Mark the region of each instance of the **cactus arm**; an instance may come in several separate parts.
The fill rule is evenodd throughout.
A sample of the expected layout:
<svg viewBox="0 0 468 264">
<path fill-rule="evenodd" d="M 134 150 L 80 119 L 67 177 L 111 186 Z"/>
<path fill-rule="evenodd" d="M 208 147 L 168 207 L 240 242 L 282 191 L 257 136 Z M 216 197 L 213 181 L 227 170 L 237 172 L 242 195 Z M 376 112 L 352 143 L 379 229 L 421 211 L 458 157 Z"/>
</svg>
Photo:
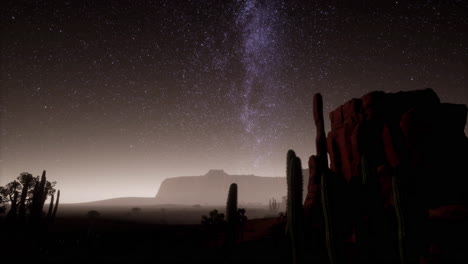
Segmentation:
<svg viewBox="0 0 468 264">
<path fill-rule="evenodd" d="M 302 168 L 300 159 L 295 155 L 294 151 L 290 150 L 287 155 L 287 178 L 288 192 L 287 215 L 287 233 L 290 238 L 292 248 L 293 262 L 295 264 L 303 262 L 303 243 L 304 239 L 303 237 L 304 233 L 303 220 L 302 191 Z"/>
</svg>

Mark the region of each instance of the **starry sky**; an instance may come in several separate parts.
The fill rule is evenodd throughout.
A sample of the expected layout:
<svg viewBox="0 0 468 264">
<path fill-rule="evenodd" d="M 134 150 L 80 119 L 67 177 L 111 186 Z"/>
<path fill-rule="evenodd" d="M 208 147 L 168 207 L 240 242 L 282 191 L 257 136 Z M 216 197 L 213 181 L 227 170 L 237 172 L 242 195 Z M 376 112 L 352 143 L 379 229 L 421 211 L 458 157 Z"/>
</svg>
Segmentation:
<svg viewBox="0 0 468 264">
<path fill-rule="evenodd" d="M 162 180 L 167 177 L 204 174 L 210 169 L 224 169 L 227 173 L 284 176 L 286 151 L 293 148 L 304 161 L 315 152 L 312 107 L 313 93 L 323 93 L 326 114 L 348 100 L 374 90 L 392 92 L 432 87 L 445 102 L 468 104 L 468 5 L 466 1 L 359 1 L 265 1 L 247 0 L 137 1 L 6 1 L 1 3 L 0 118 L 0 184 L 6 184 L 25 170 L 37 175 L 46 168 L 50 180 L 57 180 L 65 203 L 126 196 L 154 196 Z"/>
</svg>

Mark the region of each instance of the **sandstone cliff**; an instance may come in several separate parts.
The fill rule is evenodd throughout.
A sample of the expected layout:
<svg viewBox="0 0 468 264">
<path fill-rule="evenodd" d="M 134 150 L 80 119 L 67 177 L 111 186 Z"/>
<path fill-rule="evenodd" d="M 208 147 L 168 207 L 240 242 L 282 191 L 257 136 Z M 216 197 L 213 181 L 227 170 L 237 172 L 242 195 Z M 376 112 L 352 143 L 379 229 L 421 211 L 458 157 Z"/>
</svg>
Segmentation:
<svg viewBox="0 0 468 264">
<path fill-rule="evenodd" d="M 441 103 L 437 94 L 430 89 L 396 93 L 373 92 L 349 101 L 330 113 L 331 129 L 326 137 L 323 127 L 322 99 L 319 94 L 314 97 L 314 117 L 317 128 L 317 153 L 309 159 L 310 181 L 305 207 L 311 243 L 318 248 L 328 246 L 328 258 L 345 263 L 466 263 L 468 256 L 462 248 L 467 248 L 468 196 L 466 190 L 468 182 L 468 140 L 464 132 L 468 113 L 466 105 Z M 327 152 L 330 158 L 329 168 L 326 161 Z"/>
<path fill-rule="evenodd" d="M 229 187 L 231 183 L 237 183 L 239 192 L 239 200 L 240 204 L 268 204 L 269 199 L 274 198 L 279 202 L 283 199 L 281 198 L 286 195 L 286 177 L 265 177 L 250 175 L 230 175 L 221 170 L 211 170 L 204 175 L 198 176 L 189 176 L 170 178 L 165 179 L 162 183 L 156 196 L 157 203 L 194 205 L 195 204 L 221 205 L 225 204 Z M 307 177 L 305 177 L 304 186 L 307 186 Z M 307 170 L 303 175 L 308 175 Z"/>
</svg>

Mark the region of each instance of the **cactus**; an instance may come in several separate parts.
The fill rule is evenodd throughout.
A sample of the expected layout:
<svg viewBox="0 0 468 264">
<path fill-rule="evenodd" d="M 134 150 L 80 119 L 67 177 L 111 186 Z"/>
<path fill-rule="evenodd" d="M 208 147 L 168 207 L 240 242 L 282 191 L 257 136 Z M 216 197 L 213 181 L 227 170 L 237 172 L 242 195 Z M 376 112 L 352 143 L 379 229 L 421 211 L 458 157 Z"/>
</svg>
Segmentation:
<svg viewBox="0 0 468 264">
<path fill-rule="evenodd" d="M 314 95 L 313 102 L 313 112 L 314 120 L 316 128 L 316 153 L 319 169 L 323 169 L 328 167 L 327 147 L 325 130 L 323 114 L 323 100 L 321 95 L 322 94 L 318 93 Z"/>
<path fill-rule="evenodd" d="M 269 210 L 275 213 L 277 212 L 279 208 L 279 204 L 277 202 L 275 198 L 273 198 L 269 200 Z"/>
<path fill-rule="evenodd" d="M 47 220 L 50 220 L 51 219 L 54 205 L 54 196 L 52 193 L 48 209 L 47 218 Z"/>
<path fill-rule="evenodd" d="M 363 185 L 366 185 L 371 173 L 369 167 L 367 159 L 364 155 L 361 158 L 361 180 Z"/>
<path fill-rule="evenodd" d="M 230 186 L 228 195 L 226 211 L 226 215 L 228 224 L 231 223 L 235 223 L 237 215 L 237 184 L 233 182 Z"/>
<path fill-rule="evenodd" d="M 46 171 L 44 170 L 41 178 L 40 193 L 41 194 L 39 197 L 40 199 L 38 205 L 38 210 L 42 215 L 44 205 L 47 198 L 49 189 L 48 188 L 48 183 L 49 183 L 46 179 Z"/>
<path fill-rule="evenodd" d="M 238 219 L 237 204 L 237 184 L 233 182 L 230 186 L 228 195 L 226 211 L 227 229 L 228 227 L 227 234 L 227 245 L 230 246 L 234 244 L 236 238 L 237 232 Z"/>
<path fill-rule="evenodd" d="M 44 170 L 42 174 L 40 182 L 37 182 L 34 191 L 33 198 L 31 206 L 30 219 L 33 222 L 38 222 L 40 218 L 42 213 L 44 197 L 44 196 L 48 195 L 45 193 L 46 175 L 46 171 Z"/>
<path fill-rule="evenodd" d="M 321 197 L 323 214 L 325 226 L 325 242 L 329 259 L 329 263 L 332 264 L 336 263 L 336 258 L 334 244 L 334 238 L 333 233 L 334 231 L 331 216 L 330 203 L 329 180 L 331 175 L 329 171 L 323 171 L 321 175 L 321 183 L 320 185 L 321 189 L 320 194 L 321 192 Z"/>
<path fill-rule="evenodd" d="M 302 186 L 303 182 L 301 161 L 296 155 L 293 150 L 289 150 L 287 154 L 287 185 L 288 189 L 287 210 L 287 227 L 286 231 L 291 241 L 293 262 L 294 264 L 303 263 L 304 234 L 303 219 L 302 194 Z"/>
<path fill-rule="evenodd" d="M 57 191 L 57 196 L 55 204 L 52 215 L 52 221 L 56 220 L 55 219 L 58 208 L 60 195 L 60 190 Z"/>
<path fill-rule="evenodd" d="M 398 249 L 400 261 L 400 264 L 405 264 L 405 248 L 404 244 L 405 236 L 405 218 L 403 212 L 401 197 L 401 191 L 399 181 L 400 172 L 400 168 L 398 167 L 395 173 L 392 178 L 392 186 L 394 202 L 394 207 L 396 216 L 397 224 L 397 229 Z"/>
<path fill-rule="evenodd" d="M 322 172 L 328 169 L 328 165 L 327 146 L 323 114 L 323 103 L 321 94 L 318 93 L 314 95 L 313 102 L 313 116 L 316 129 L 316 136 L 315 140 L 316 154 L 309 157 L 308 165 L 309 169 L 309 178 L 305 203 L 304 205 L 305 213 L 305 218 L 307 222 L 308 233 L 312 232 L 315 239 L 319 236 L 312 226 L 317 226 L 317 219 L 311 216 L 319 214 L 318 209 L 320 206 L 319 202 L 320 200 L 320 181 Z"/>
</svg>

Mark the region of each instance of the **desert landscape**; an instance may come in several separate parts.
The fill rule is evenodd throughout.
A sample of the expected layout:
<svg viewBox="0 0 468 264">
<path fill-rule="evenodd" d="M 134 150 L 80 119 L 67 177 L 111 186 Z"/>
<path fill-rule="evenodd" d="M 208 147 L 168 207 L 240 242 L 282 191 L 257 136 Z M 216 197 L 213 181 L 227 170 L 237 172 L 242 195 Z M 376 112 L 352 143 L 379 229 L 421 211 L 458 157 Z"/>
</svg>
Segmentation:
<svg viewBox="0 0 468 264">
<path fill-rule="evenodd" d="M 54 262 L 82 261 L 113 262 L 150 261 L 156 259 L 163 262 L 206 261 L 237 263 L 249 261 L 274 263 L 316 261 L 321 263 L 404 262 L 462 262 L 467 259 L 463 239 L 468 233 L 468 220 L 467 195 L 465 190 L 467 166 L 463 162 L 468 156 L 467 139 L 463 131 L 467 116 L 467 106 L 442 103 L 431 89 L 391 94 L 374 92 L 348 102 L 331 113 L 332 131 L 325 136 L 321 94 L 314 96 L 314 117 L 317 130 L 316 139 L 316 154 L 310 157 L 307 170 L 302 169 L 301 161 L 291 149 L 287 154 L 286 177 L 232 176 L 221 170 L 212 170 L 201 176 L 178 177 L 165 180 L 154 198 L 131 197 L 76 204 L 59 204 L 59 191 L 54 202 L 55 184 L 46 180 L 46 171 L 40 179 L 24 173 L 18 179 L 22 186 L 21 200 L 18 200 L 20 188 L 13 184 L 2 187 L 3 199 L 14 195 L 2 221 L 3 232 L 7 238 L 2 246 L 15 257 L 23 251 L 35 252 L 28 257 Z M 445 157 L 435 162 L 429 153 L 448 153 Z M 47 207 L 43 206 L 49 195 L 52 202 Z M 184 191 L 187 185 L 191 186 L 191 192 Z M 426 148 L 428 140 L 432 143 L 430 149 Z M 443 126 L 430 125 L 446 122 Z"/>
<path fill-rule="evenodd" d="M 0 263 L 170 263 L 393 264 L 427 264 L 468 263 L 468 62 L 468 1 L 380 1 L 186 0 L 83 0 L 37 1 L 2 1 L 0 13 Z"/>
</svg>

